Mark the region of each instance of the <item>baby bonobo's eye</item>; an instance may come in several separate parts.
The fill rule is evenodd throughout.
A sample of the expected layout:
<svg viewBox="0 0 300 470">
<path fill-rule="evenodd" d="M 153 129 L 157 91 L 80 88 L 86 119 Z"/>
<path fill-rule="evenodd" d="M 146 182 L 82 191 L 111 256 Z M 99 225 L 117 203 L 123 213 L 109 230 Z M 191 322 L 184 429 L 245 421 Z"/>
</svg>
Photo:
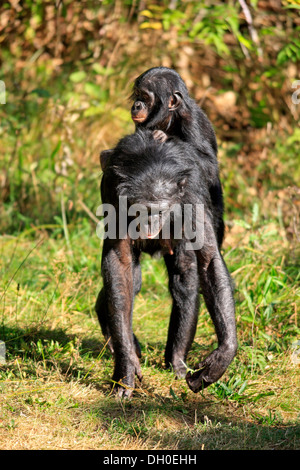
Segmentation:
<svg viewBox="0 0 300 470">
<path fill-rule="evenodd" d="M 150 103 L 150 99 L 148 94 L 144 92 L 145 93 L 143 93 L 139 95 L 139 99 L 147 104 Z"/>
<path fill-rule="evenodd" d="M 152 107 L 155 101 L 155 97 L 154 93 L 149 90 L 140 90 L 139 96 L 141 100 L 145 102 L 148 106 Z"/>
<path fill-rule="evenodd" d="M 131 96 L 132 100 L 135 101 L 141 101 L 142 99 L 141 92 L 140 94 L 139 90 L 134 90 Z"/>
</svg>

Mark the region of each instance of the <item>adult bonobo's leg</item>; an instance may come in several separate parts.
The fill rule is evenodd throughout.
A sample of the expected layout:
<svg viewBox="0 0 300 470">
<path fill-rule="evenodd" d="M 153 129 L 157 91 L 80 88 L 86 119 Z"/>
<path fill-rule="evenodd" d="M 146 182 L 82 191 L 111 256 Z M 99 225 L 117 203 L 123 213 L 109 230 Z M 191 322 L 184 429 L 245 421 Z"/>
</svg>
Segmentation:
<svg viewBox="0 0 300 470">
<path fill-rule="evenodd" d="M 197 265 L 197 258 L 194 251 L 185 251 L 183 245 L 181 244 L 175 248 L 173 256 L 166 255 L 165 260 L 169 276 L 169 286 L 173 301 L 166 348 L 165 355 L 166 366 L 172 366 L 178 377 L 185 377 L 186 373 L 185 361 L 196 331 L 199 308 L 199 279 Z"/>
<path fill-rule="evenodd" d="M 125 386 L 115 385 L 119 395 L 128 397 L 131 396 L 134 386 L 135 373 L 141 379 L 141 371 L 138 358 L 136 353 L 132 330 L 132 315 L 134 292 L 134 280 L 132 250 L 130 240 L 110 240 L 106 239 L 104 242 L 102 258 L 102 272 L 105 296 L 107 303 L 107 315 L 106 319 L 112 343 L 114 354 L 115 365 L 113 377 L 113 382 L 123 383 Z"/>
<path fill-rule="evenodd" d="M 207 307 L 214 324 L 218 341 L 218 348 L 211 353 L 206 359 L 199 364 L 199 369 L 192 374 L 188 373 L 186 379 L 189 386 L 195 393 L 217 381 L 224 373 L 236 354 L 237 348 L 236 328 L 235 319 L 235 309 L 232 284 L 230 276 L 224 261 L 218 249 L 212 230 L 208 230 L 206 226 L 206 240 L 210 240 L 203 250 L 197 251 L 198 265 L 201 289 Z"/>
<path fill-rule="evenodd" d="M 112 343 L 111 336 L 108 325 L 108 305 L 106 297 L 104 288 L 102 288 L 98 295 L 96 303 L 95 308 L 101 328 L 102 332 L 103 335 L 109 348 L 112 353 L 114 352 L 113 349 Z"/>
<path fill-rule="evenodd" d="M 111 334 L 109 329 L 108 318 L 109 313 L 108 308 L 108 302 L 105 290 L 106 289 L 102 288 L 98 295 L 96 303 L 95 308 L 101 328 L 104 337 L 111 352 L 114 353 L 114 351 L 112 343 Z M 138 294 L 141 288 L 141 270 L 139 262 L 139 253 L 133 251 L 133 260 L 132 270 L 133 268 L 134 295 Z M 139 343 L 135 335 L 133 333 L 133 339 L 137 356 L 141 358 L 141 351 Z"/>
<path fill-rule="evenodd" d="M 133 262 L 133 278 L 134 296 L 135 296 L 140 292 L 142 283 L 142 276 L 140 262 L 140 251 L 133 248 L 133 254 L 132 252 Z M 135 347 L 136 354 L 140 359 L 141 355 L 141 349 L 138 340 L 134 334 L 133 335 L 133 339 Z"/>
</svg>

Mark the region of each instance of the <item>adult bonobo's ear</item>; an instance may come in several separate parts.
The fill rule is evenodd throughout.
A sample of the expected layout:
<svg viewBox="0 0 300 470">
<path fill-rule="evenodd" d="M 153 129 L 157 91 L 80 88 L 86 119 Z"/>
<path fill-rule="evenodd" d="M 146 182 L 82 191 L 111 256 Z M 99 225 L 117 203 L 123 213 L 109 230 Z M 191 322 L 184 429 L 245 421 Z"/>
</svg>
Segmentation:
<svg viewBox="0 0 300 470">
<path fill-rule="evenodd" d="M 113 153 L 113 149 L 108 149 L 110 150 L 103 150 L 100 154 L 100 161 L 101 169 L 104 171 L 107 165 L 109 158 L 112 154 Z"/>
<path fill-rule="evenodd" d="M 175 91 L 173 95 L 171 97 L 169 101 L 169 110 L 171 111 L 175 111 L 181 105 L 183 97 L 181 93 L 179 91 Z"/>
</svg>

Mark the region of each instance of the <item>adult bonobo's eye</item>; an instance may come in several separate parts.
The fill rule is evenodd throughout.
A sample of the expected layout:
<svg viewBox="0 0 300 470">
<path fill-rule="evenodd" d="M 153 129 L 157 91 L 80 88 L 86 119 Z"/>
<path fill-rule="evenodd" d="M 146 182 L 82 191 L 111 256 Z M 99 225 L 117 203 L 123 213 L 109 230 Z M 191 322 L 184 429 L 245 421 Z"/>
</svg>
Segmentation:
<svg viewBox="0 0 300 470">
<path fill-rule="evenodd" d="M 181 193 L 183 193 L 184 190 L 187 184 L 187 177 L 183 177 L 178 183 L 178 187 L 179 187 Z"/>
</svg>

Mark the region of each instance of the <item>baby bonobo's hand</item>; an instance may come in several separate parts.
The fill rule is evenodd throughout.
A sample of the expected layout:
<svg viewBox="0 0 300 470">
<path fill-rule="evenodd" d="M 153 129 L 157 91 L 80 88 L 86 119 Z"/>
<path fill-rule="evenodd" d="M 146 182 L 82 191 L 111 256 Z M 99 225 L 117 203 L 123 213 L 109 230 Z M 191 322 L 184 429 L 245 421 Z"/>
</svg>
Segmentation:
<svg viewBox="0 0 300 470">
<path fill-rule="evenodd" d="M 163 143 L 164 141 L 165 143 L 168 138 L 167 134 L 166 134 L 161 130 L 154 130 L 152 134 L 155 140 L 156 140 Z"/>
</svg>

